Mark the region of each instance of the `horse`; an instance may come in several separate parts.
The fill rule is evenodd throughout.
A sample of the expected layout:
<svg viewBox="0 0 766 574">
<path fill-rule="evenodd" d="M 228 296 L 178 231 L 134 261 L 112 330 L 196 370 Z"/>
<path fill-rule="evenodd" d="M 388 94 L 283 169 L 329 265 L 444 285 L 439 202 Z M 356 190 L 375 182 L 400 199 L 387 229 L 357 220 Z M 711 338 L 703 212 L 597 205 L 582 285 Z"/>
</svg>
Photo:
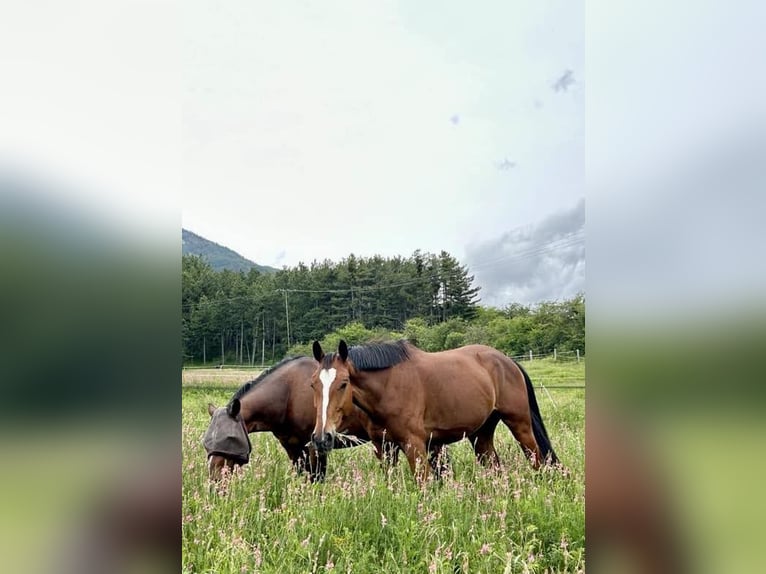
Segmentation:
<svg viewBox="0 0 766 574">
<path fill-rule="evenodd" d="M 252 448 L 248 434 L 256 432 L 271 432 L 281 444 L 297 472 L 307 472 L 313 482 L 324 480 L 327 464 L 327 452 L 317 452 L 310 442 L 314 421 L 314 396 L 308 384 L 315 368 L 313 358 L 301 356 L 286 358 L 237 390 L 227 405 L 220 408 L 207 404 L 211 420 L 203 439 L 203 445 L 207 453 L 209 478 L 214 481 L 220 480 L 224 466 L 230 470 L 248 463 Z M 378 459 L 396 464 L 398 452 L 383 447 L 384 431 L 375 426 L 361 410 L 354 408 L 337 431 L 340 435 L 340 448 L 372 441 Z"/>
<path fill-rule="evenodd" d="M 554 464 L 559 462 L 548 437 L 529 376 L 519 364 L 492 347 L 473 345 L 436 353 L 425 352 L 404 340 L 350 347 L 341 339 L 337 353 L 325 354 L 317 340 L 313 344 L 315 368 L 311 378 L 317 409 L 312 442 L 318 453 L 328 453 L 334 446 L 338 426 L 344 419 L 337 414 L 351 413 L 350 404 L 357 406 L 405 453 L 413 475 L 421 483 L 427 479 L 426 453 L 466 437 L 471 441 L 476 457 L 481 463 L 500 465 L 493 439 L 496 426 L 500 420 L 508 427 L 536 470 L 541 463 Z"/>
</svg>

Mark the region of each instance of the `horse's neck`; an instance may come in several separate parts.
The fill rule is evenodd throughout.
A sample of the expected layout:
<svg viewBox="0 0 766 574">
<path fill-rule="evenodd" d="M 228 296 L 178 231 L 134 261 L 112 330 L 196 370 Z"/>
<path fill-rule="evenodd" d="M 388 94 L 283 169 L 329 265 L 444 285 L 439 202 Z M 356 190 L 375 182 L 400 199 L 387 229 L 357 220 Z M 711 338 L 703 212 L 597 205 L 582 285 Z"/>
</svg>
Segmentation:
<svg viewBox="0 0 766 574">
<path fill-rule="evenodd" d="M 369 412 L 374 412 L 376 405 L 380 403 L 385 391 L 385 383 L 388 378 L 388 372 L 362 372 L 357 373 L 355 384 L 358 390 L 355 396 L 355 400 L 364 411 Z"/>
<path fill-rule="evenodd" d="M 249 432 L 270 431 L 282 423 L 285 416 L 289 391 L 288 387 L 277 380 L 272 381 L 266 380 L 256 386 L 241 399 L 241 410 L 243 419 Z"/>
</svg>

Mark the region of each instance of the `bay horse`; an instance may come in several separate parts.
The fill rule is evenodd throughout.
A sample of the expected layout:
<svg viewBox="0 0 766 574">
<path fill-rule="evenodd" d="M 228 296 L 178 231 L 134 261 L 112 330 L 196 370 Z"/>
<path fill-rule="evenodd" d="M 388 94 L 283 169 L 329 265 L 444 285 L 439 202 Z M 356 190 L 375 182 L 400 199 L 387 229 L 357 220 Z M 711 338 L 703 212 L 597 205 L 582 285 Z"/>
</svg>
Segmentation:
<svg viewBox="0 0 766 574">
<path fill-rule="evenodd" d="M 385 429 L 387 440 L 393 441 L 406 455 L 411 469 L 418 483 L 427 479 L 426 452 L 467 437 L 472 444 L 477 458 L 481 463 L 500 465 L 493 441 L 495 429 L 500 420 L 508 427 L 535 469 L 542 463 L 554 464 L 559 461 L 548 439 L 529 376 L 521 366 L 494 348 L 481 345 L 472 345 L 436 353 L 425 352 L 404 340 L 349 347 L 341 339 L 337 353 L 325 354 L 317 340 L 313 345 L 313 354 L 316 361 L 312 381 L 317 409 L 312 441 L 318 453 L 326 453 L 334 447 L 337 426 L 342 419 L 332 414 L 353 412 L 347 406 L 352 403 L 366 413 L 375 425 Z"/>
<path fill-rule="evenodd" d="M 220 479 L 224 466 L 230 469 L 247 464 L 252 448 L 247 434 L 257 432 L 270 432 L 279 440 L 297 472 L 307 472 L 312 481 L 323 480 L 327 464 L 327 452 L 317 451 L 310 443 L 315 416 L 314 397 L 308 383 L 316 367 L 313 358 L 303 356 L 286 358 L 237 390 L 227 405 L 220 408 L 207 404 L 211 420 L 203 440 L 208 457 L 208 473 L 211 480 Z M 394 451 L 384 450 L 382 429 L 376 427 L 362 411 L 356 408 L 350 411 L 337 431 L 342 433 L 339 448 L 372 441 L 377 457 L 382 461 L 388 459 L 395 465 L 398 453 Z"/>
</svg>

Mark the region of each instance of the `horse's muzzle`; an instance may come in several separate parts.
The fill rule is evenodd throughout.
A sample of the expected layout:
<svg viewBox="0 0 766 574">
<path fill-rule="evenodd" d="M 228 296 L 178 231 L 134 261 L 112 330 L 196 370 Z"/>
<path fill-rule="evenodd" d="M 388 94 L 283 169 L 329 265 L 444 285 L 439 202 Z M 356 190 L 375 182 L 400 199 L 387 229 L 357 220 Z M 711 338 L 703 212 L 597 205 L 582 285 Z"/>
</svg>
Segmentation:
<svg viewBox="0 0 766 574">
<path fill-rule="evenodd" d="M 318 452 L 326 452 L 332 450 L 334 446 L 334 434 L 326 432 L 320 435 L 314 434 L 312 436 L 312 443 L 315 448 Z"/>
</svg>

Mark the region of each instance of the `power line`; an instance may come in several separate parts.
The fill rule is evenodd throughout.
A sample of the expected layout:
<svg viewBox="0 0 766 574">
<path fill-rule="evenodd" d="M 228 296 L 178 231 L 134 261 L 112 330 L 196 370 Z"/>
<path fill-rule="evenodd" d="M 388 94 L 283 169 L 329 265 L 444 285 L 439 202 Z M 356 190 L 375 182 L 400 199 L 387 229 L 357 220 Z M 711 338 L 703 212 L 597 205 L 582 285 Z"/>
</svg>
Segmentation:
<svg viewBox="0 0 766 574">
<path fill-rule="evenodd" d="M 506 254 L 493 259 L 470 265 L 471 270 L 492 266 L 502 262 L 527 259 L 531 257 L 544 254 L 553 251 L 577 245 L 584 242 L 584 232 L 580 230 L 569 234 L 543 245 L 524 250 Z"/>
</svg>

